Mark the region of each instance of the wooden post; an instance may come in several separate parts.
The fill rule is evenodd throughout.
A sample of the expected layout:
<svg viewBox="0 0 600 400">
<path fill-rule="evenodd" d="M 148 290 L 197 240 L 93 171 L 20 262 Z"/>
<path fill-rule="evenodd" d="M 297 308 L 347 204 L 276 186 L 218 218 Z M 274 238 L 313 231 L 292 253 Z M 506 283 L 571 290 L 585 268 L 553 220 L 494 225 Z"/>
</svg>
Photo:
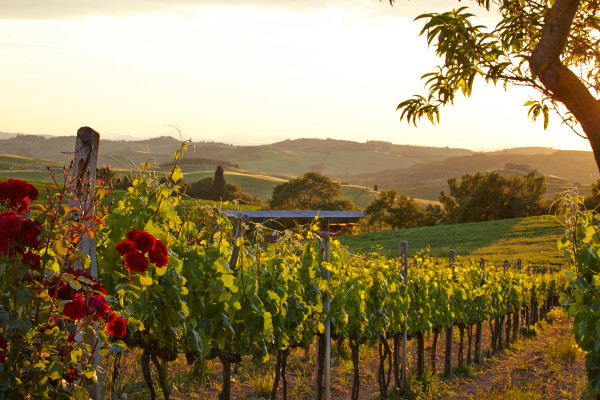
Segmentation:
<svg viewBox="0 0 600 400">
<path fill-rule="evenodd" d="M 83 127 L 78 130 L 77 135 L 72 169 L 73 189 L 73 197 L 69 202 L 69 206 L 78 208 L 81 216 L 87 216 L 94 213 L 92 207 L 95 194 L 95 179 L 98 155 L 99 135 L 96 131 L 88 127 Z M 91 262 L 91 274 L 95 279 L 97 276 L 96 247 L 95 239 L 90 239 L 87 235 L 83 235 L 80 239 L 78 248 L 82 253 L 90 256 Z M 81 265 L 77 265 L 76 268 L 81 268 Z"/>
<path fill-rule="evenodd" d="M 317 387 L 317 393 L 321 392 L 322 396 L 319 400 L 330 400 L 330 371 L 331 367 L 330 352 L 331 343 L 330 300 L 329 293 L 326 294 L 323 300 L 323 307 L 326 317 L 324 332 L 323 336 L 324 340 L 324 346 L 325 352 L 323 362 L 323 387 L 321 388 Z M 331 246 L 329 234 L 328 232 L 322 239 L 320 243 L 321 249 L 321 269 L 322 277 L 326 279 L 329 286 L 330 283 L 331 276 L 329 270 L 322 265 L 323 261 L 328 263 L 330 262 Z M 317 348 L 317 371 L 320 371 L 319 363 L 321 362 L 319 352 L 320 345 L 318 343 Z M 319 380 L 317 375 L 317 385 Z"/>
<path fill-rule="evenodd" d="M 245 222 L 247 222 L 247 219 L 243 218 L 240 212 L 238 216 L 237 221 L 236 233 L 235 235 L 234 244 L 231 255 L 230 259 L 229 264 L 230 269 L 234 272 L 236 271 L 237 260 L 238 260 L 241 246 L 238 245 L 238 240 L 244 236 L 245 232 Z"/>
<path fill-rule="evenodd" d="M 406 389 L 407 361 L 407 317 L 404 321 L 403 326 L 403 347 L 401 381 L 402 385 L 402 389 Z M 401 264 L 403 264 L 404 268 L 400 273 L 399 279 L 404 282 L 404 285 L 407 286 L 408 282 L 407 273 L 408 269 L 407 250 L 407 241 L 400 241 L 400 254 Z"/>
<path fill-rule="evenodd" d="M 93 202 L 95 194 L 95 187 L 99 140 L 99 133 L 88 127 L 82 127 L 77 131 L 77 135 L 72 167 L 73 191 L 73 198 L 69 202 L 69 206 L 79 208 L 80 217 L 94 215 Z M 86 333 L 86 336 L 91 336 L 91 348 L 97 347 L 93 358 L 93 362 L 97 377 L 97 382 L 86 388 L 92 400 L 103 400 L 102 373 L 102 358 L 99 351 L 100 344 L 94 334 Z M 96 243 L 95 238 L 89 238 L 86 234 L 79 239 L 78 248 L 81 253 L 89 256 L 91 262 L 90 273 L 95 279 L 98 275 L 96 253 Z M 76 270 L 83 268 L 79 262 L 73 266 Z"/>
<path fill-rule="evenodd" d="M 482 328 L 482 322 L 478 322 L 476 325 L 475 340 L 474 362 L 480 365 L 481 361 L 481 350 Z M 480 268 L 483 274 L 485 270 L 485 259 L 481 257 L 480 262 Z M 482 280 L 483 282 L 483 277 Z"/>
<path fill-rule="evenodd" d="M 444 375 L 448 377 L 452 376 L 453 346 L 453 321 L 452 321 L 446 331 L 446 345 L 445 356 Z M 455 264 L 455 251 L 450 249 L 449 258 L 449 263 L 452 270 L 452 281 L 454 284 L 455 274 L 455 270 L 454 272 Z M 452 308 L 452 302 L 451 305 Z"/>
</svg>

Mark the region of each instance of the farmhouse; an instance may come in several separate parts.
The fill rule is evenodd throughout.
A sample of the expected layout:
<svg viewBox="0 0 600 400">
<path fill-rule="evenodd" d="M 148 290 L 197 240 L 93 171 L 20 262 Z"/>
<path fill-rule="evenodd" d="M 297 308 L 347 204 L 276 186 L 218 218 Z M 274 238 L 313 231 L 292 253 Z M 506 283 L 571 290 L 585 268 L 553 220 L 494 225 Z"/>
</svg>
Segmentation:
<svg viewBox="0 0 600 400">
<path fill-rule="evenodd" d="M 505 163 L 504 168 L 505 171 L 511 171 L 518 172 L 527 173 L 531 172 L 531 168 L 529 164 L 525 164 Z"/>
</svg>

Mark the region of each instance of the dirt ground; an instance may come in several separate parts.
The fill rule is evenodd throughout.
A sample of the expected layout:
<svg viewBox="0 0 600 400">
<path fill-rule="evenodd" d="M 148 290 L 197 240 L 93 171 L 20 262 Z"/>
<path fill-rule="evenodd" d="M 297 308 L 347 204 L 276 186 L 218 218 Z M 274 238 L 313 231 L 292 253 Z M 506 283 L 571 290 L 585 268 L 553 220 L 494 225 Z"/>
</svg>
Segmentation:
<svg viewBox="0 0 600 400">
<path fill-rule="evenodd" d="M 585 399 L 587 383 L 584 364 L 584 353 L 576 347 L 571 331 L 571 323 L 563 312 L 552 325 L 544 323 L 536 329 L 537 334 L 530 338 L 522 337 L 507 349 L 490 355 L 490 330 L 488 324 L 483 324 L 482 345 L 483 363 L 459 371 L 451 378 L 445 378 L 438 374 L 425 386 L 411 385 L 410 392 L 396 395 L 392 393 L 387 398 L 406 399 L 517 399 Z M 201 373 L 204 378 L 200 382 L 182 357 L 169 365 L 169 372 L 172 388 L 170 398 L 175 400 L 194 399 L 217 399 L 221 388 L 221 366 L 218 361 L 207 362 L 207 370 Z M 269 398 L 274 373 L 267 366 L 258 367 L 249 360 L 244 360 L 233 372 L 231 398 L 236 400 Z M 299 349 L 291 353 L 288 362 L 287 385 L 288 400 L 314 399 L 314 352 L 310 353 L 306 362 L 304 351 Z M 331 396 L 333 400 L 349 399 L 351 394 L 353 370 L 347 349 L 334 347 L 332 351 Z M 126 357 L 122 368 L 122 378 L 117 386 L 114 398 L 127 399 L 150 399 L 149 393 L 143 382 L 140 366 L 134 360 L 140 356 L 135 354 Z M 378 355 L 377 347 L 363 347 L 360 353 L 360 399 L 379 400 L 379 390 L 377 381 Z M 439 336 L 436 357 L 438 371 L 443 370 L 444 360 L 444 336 Z M 408 344 L 408 361 L 409 369 L 415 370 L 416 358 L 416 341 Z M 426 342 L 425 364 L 429 367 L 431 354 L 431 337 Z M 458 348 L 455 332 L 454 355 L 455 367 Z M 282 398 L 282 384 L 280 382 L 277 399 Z M 163 398 L 161 392 L 156 398 Z"/>
</svg>

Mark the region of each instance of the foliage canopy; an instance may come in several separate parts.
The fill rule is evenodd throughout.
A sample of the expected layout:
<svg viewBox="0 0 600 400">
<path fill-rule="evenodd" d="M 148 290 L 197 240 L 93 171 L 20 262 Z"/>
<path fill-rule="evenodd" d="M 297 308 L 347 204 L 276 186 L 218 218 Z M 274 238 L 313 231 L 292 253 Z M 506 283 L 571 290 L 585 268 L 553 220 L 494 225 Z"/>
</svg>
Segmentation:
<svg viewBox="0 0 600 400">
<path fill-rule="evenodd" d="M 372 200 L 370 204 L 366 208 L 365 212 L 368 217 L 370 224 L 385 223 L 393 228 L 391 229 L 413 227 L 418 226 L 421 213 L 419 207 L 413 197 L 409 198 L 403 194 L 398 194 L 397 189 L 388 189 L 380 192 L 376 198 Z"/>
<path fill-rule="evenodd" d="M 504 177 L 497 173 L 493 172 L 485 174 L 479 173 L 473 176 L 468 174 L 463 176 L 460 183 L 454 178 L 448 179 L 449 195 L 442 191 L 439 198 L 445 209 L 447 221 L 451 223 L 474 222 L 541 215 L 545 212 L 546 206 L 543 196 L 546 191 L 545 177 L 538 177 L 532 172 L 523 177 L 517 176 Z"/>
<path fill-rule="evenodd" d="M 331 180 L 330 178 L 317 172 L 307 172 L 301 177 L 279 184 L 273 188 L 273 195 L 269 202 L 272 209 L 322 210 L 353 210 L 357 208 L 352 201 L 346 198 L 341 198 L 342 193 L 340 184 Z"/>
<path fill-rule="evenodd" d="M 543 115 L 544 128 L 548 126 L 550 110 L 554 112 L 576 133 L 589 139 L 597 164 L 600 169 L 600 103 L 597 99 L 600 94 L 600 2 L 596 0 L 472 0 L 474 4 L 487 11 L 498 13 L 499 21 L 495 27 L 474 24 L 475 15 L 469 12 L 467 6 L 440 13 L 425 13 L 415 19 L 425 21 L 421 31 L 442 61 L 435 71 L 423 75 L 428 92 L 425 96 L 417 95 L 400 103 L 397 108 L 402 111 L 401 118 L 415 124 L 424 116 L 434 123 L 439 121 L 439 107 L 453 103 L 457 92 L 470 97 L 476 77 L 495 84 L 527 86 L 536 90 L 539 96 L 526 102 L 525 106 L 529 107 L 529 116 L 535 119 Z M 394 5 L 395 0 L 389 0 L 390 4 Z"/>
</svg>

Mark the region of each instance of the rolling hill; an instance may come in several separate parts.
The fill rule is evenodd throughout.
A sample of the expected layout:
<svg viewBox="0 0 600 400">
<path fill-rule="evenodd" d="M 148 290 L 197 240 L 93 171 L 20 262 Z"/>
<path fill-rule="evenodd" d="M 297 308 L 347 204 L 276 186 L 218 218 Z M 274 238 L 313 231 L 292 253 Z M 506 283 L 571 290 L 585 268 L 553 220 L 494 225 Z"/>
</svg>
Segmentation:
<svg viewBox="0 0 600 400">
<path fill-rule="evenodd" d="M 584 151 L 565 151 L 539 147 L 529 147 L 483 152 L 455 148 L 400 145 L 379 141 L 356 142 L 330 139 L 297 139 L 259 146 L 237 146 L 212 142 L 198 142 L 184 153 L 183 159 L 207 159 L 205 164 L 181 162 L 184 176 L 188 183 L 210 176 L 219 163 L 230 163 L 225 167 L 226 181 L 240 185 L 243 190 L 264 200 L 269 198 L 275 185 L 311 170 L 320 172 L 345 184 L 344 191 L 362 207 L 377 193 L 372 190 L 376 185 L 379 190 L 395 187 L 404 194 L 426 201 L 436 201 L 440 191 L 447 188 L 446 179 L 479 172 L 498 171 L 505 173 L 519 173 L 506 168 L 506 164 L 518 164 L 547 177 L 548 197 L 578 184 L 585 193 L 589 186 L 599 175 L 592 153 Z M 0 160 L 4 167 L 8 165 L 15 176 L 26 178 L 30 175 L 41 181 L 41 172 L 23 168 L 19 172 L 19 165 L 64 164 L 69 162 L 72 153 L 66 151 L 74 148 L 74 136 L 59 137 L 17 134 L 0 135 L 0 147 L 5 155 Z M 108 165 L 121 174 L 127 173 L 141 162 L 149 161 L 158 167 L 173 160 L 173 153 L 180 148 L 180 141 L 169 136 L 143 140 L 102 140 L 100 146 L 99 166 Z"/>
</svg>

